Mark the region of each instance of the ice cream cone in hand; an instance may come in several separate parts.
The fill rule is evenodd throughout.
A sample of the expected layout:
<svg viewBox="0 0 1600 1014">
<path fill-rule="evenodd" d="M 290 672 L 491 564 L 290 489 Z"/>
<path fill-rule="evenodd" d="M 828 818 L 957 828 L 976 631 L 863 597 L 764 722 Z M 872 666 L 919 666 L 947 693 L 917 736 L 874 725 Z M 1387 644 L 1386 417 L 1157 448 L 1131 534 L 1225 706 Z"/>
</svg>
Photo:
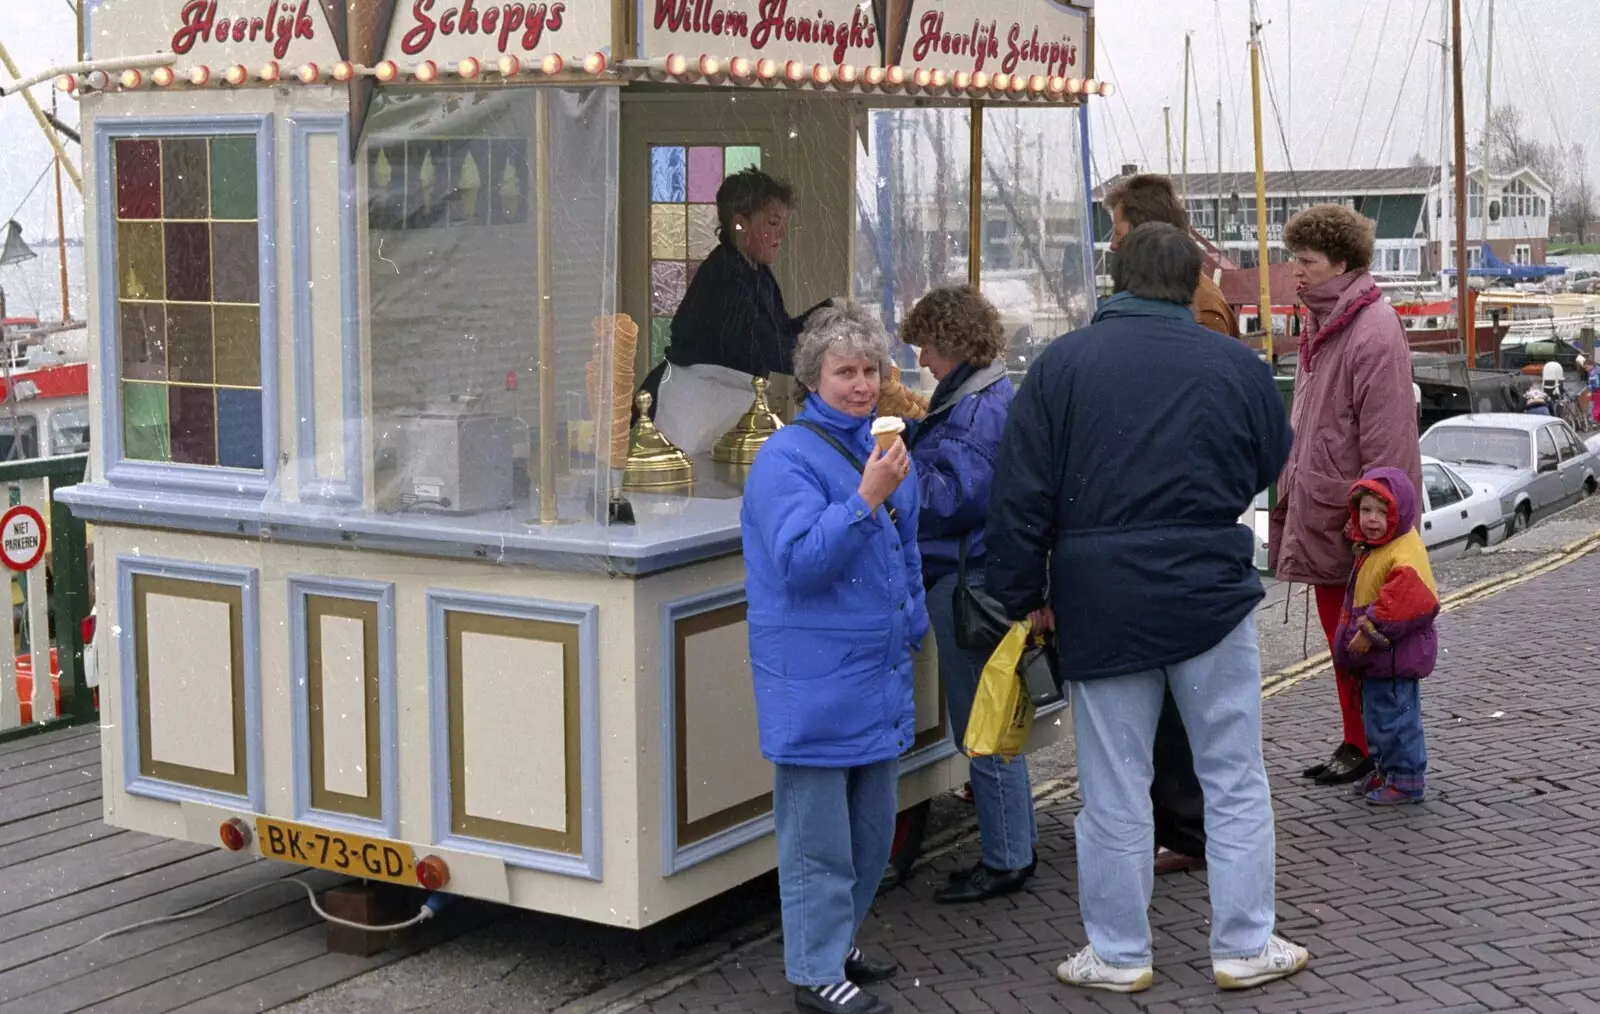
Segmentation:
<svg viewBox="0 0 1600 1014">
<path fill-rule="evenodd" d="M 872 424 L 871 431 L 874 439 L 880 451 L 887 453 L 901 437 L 905 429 L 904 420 L 897 416 L 879 416 Z"/>
</svg>

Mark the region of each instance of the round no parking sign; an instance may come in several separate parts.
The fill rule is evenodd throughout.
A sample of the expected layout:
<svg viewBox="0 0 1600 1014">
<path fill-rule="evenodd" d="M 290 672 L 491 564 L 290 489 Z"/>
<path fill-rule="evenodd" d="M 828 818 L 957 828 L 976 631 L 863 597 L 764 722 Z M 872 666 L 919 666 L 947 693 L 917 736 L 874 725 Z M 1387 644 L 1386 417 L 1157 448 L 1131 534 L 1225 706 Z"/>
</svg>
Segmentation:
<svg viewBox="0 0 1600 1014">
<path fill-rule="evenodd" d="M 0 560 L 13 571 L 26 571 L 37 565 L 45 553 L 47 537 L 43 519 L 38 511 L 28 506 L 13 506 L 0 519 Z"/>
</svg>

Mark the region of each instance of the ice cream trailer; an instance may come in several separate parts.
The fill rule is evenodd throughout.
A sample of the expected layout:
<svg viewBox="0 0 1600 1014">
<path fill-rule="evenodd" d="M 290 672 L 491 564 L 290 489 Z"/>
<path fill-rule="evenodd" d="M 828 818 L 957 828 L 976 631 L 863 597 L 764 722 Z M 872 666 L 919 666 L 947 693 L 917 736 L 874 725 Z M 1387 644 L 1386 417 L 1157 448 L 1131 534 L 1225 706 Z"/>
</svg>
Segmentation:
<svg viewBox="0 0 1600 1014">
<path fill-rule="evenodd" d="M 1092 5 L 1044 0 L 567 0 L 115 0 L 82 3 L 84 62 L 51 73 L 82 104 L 95 436 L 89 480 L 61 495 L 96 531 L 106 820 L 121 827 L 608 924 L 643 927 L 774 868 L 771 770 L 757 749 L 738 523 L 742 476 L 737 466 L 698 458 L 671 475 L 649 469 L 671 440 L 628 428 L 633 391 L 664 348 L 678 300 L 716 238 L 715 191 L 725 175 L 751 165 L 793 182 L 798 195 L 778 276 L 792 307 L 850 293 L 878 309 L 890 330 L 927 287 L 962 282 L 1004 287 L 1031 317 L 1009 354 L 1020 371 L 1043 339 L 1087 322 L 1093 302 L 1086 105 L 1111 91 L 1092 77 Z M 918 728 L 901 761 L 902 828 L 911 839 L 928 799 L 963 782 L 966 762 L 948 734 L 931 643 L 917 665 Z M 1065 734 L 1058 715 L 1036 722 L 1035 746 Z"/>
</svg>

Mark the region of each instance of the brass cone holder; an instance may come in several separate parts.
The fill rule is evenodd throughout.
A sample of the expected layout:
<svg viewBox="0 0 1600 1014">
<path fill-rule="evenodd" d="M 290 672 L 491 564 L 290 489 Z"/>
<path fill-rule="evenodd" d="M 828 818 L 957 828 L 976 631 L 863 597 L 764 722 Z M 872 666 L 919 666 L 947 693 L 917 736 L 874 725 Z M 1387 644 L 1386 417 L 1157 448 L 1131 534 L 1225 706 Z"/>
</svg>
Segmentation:
<svg viewBox="0 0 1600 1014">
<path fill-rule="evenodd" d="M 767 394 L 768 382 L 765 377 L 756 377 L 751 380 L 755 396 L 751 407 L 730 430 L 717 440 L 713 447 L 712 458 L 715 462 L 739 465 L 751 465 L 765 440 L 783 426 L 782 422 L 770 407 Z"/>
<path fill-rule="evenodd" d="M 691 483 L 694 478 L 693 464 L 688 455 L 674 445 L 655 425 L 648 414 L 652 399 L 648 392 L 640 391 L 635 400 L 640 415 L 633 431 L 623 477 L 623 488 L 628 489 L 646 489 L 681 486 Z"/>
</svg>

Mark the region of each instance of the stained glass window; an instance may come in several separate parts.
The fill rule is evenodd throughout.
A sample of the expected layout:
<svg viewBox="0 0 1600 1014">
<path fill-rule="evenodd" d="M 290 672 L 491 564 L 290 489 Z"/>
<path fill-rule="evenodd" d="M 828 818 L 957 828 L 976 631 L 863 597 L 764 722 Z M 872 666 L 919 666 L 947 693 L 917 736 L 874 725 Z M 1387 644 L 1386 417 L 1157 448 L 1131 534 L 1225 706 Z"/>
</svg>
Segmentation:
<svg viewBox="0 0 1600 1014">
<path fill-rule="evenodd" d="M 717 191 L 726 175 L 748 168 L 761 168 L 761 149 L 757 146 L 655 146 L 650 148 L 650 365 L 660 363 L 670 340 L 671 322 L 701 261 L 714 250 L 718 242 Z"/>
<path fill-rule="evenodd" d="M 263 468 L 258 204 L 255 139 L 243 136 L 118 139 L 113 148 L 116 216 L 116 263 L 123 418 L 123 454 L 126 459 L 252 469 Z"/>
</svg>

